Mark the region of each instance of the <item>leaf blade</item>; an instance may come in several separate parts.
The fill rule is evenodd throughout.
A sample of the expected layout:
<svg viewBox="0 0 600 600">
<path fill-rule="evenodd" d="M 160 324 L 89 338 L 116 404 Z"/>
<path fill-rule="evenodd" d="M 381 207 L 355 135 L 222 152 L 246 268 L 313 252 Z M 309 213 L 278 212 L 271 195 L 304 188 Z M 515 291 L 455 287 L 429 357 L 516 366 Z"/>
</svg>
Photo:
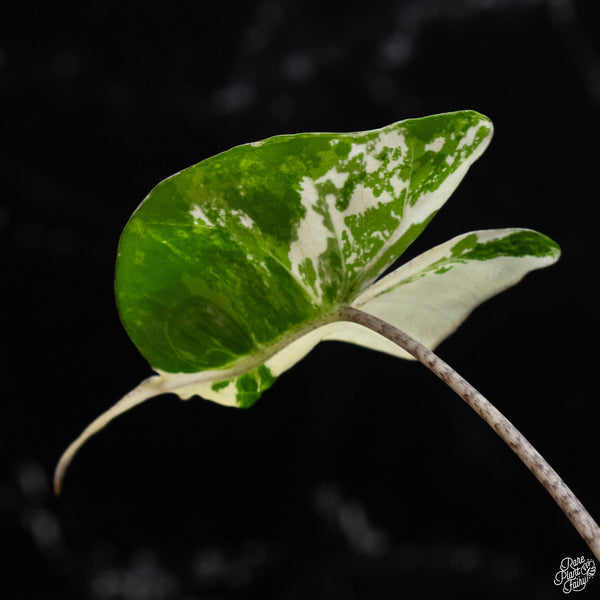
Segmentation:
<svg viewBox="0 0 600 600">
<path fill-rule="evenodd" d="M 353 302 L 353 306 L 389 322 L 418 340 L 428 348 L 433 349 L 456 330 L 477 306 L 519 282 L 528 272 L 554 264 L 561 254 L 558 245 L 545 235 L 528 229 L 508 228 L 472 232 L 460 235 L 420 255 L 381 279 Z M 332 339 L 347 341 L 404 358 L 413 359 L 410 355 L 369 330 L 355 325 L 346 331 L 338 330 Z"/>
<path fill-rule="evenodd" d="M 201 370 L 226 369 L 276 343 L 288 332 L 330 311 L 336 305 L 349 301 L 369 284 L 418 236 L 459 182 L 470 165 L 485 149 L 493 132 L 490 121 L 478 113 L 465 111 L 402 121 L 377 130 L 345 134 L 303 134 L 273 137 L 258 143 L 239 146 L 180 172 L 157 186 L 135 212 L 121 236 L 115 281 L 116 298 L 121 318 L 130 337 L 155 370 L 171 373 L 193 373 Z"/>
</svg>

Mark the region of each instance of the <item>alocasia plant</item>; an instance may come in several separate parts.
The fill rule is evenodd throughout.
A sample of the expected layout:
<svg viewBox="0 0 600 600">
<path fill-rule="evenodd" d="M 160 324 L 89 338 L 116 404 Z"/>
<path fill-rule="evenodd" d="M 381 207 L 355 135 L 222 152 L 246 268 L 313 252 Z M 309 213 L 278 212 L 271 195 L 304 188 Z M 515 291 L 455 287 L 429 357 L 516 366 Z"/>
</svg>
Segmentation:
<svg viewBox="0 0 600 600">
<path fill-rule="evenodd" d="M 185 399 L 195 395 L 229 406 L 248 407 L 283 373 L 323 340 L 346 341 L 401 357 L 419 359 L 469 403 L 519 455 L 567 514 L 598 558 L 600 554 L 599 528 L 565 484 L 515 428 L 493 406 L 430 350 L 455 330 L 478 304 L 518 282 L 529 271 L 553 264 L 559 257 L 559 246 L 546 236 L 528 229 L 498 229 L 466 233 L 428 251 L 386 275 L 381 276 L 425 228 L 490 142 L 493 124 L 485 117 L 471 110 L 402 121 L 377 130 L 354 133 L 314 133 L 280 136 L 233 148 L 178 173 L 156 186 L 135 212 L 123 231 L 118 251 L 115 286 L 118 309 L 126 331 L 157 374 L 150 377 L 92 423 L 66 451 L 57 468 L 54 487 L 59 491 L 66 467 L 81 444 L 119 414 L 155 395 L 172 392 Z"/>
</svg>

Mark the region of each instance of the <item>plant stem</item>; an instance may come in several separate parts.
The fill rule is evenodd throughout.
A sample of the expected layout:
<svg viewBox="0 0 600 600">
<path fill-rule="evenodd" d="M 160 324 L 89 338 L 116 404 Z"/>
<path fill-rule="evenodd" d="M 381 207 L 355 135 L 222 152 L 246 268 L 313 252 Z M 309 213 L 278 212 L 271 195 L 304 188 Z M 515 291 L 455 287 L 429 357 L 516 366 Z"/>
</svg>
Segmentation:
<svg viewBox="0 0 600 600">
<path fill-rule="evenodd" d="M 340 309 L 340 318 L 365 326 L 385 337 L 405 350 L 427 367 L 462 398 L 508 445 L 537 478 L 569 519 L 596 557 L 600 562 L 600 528 L 574 494 L 556 472 L 530 443 L 502 413 L 497 409 L 480 393 L 453 369 L 433 352 L 403 332 L 383 320 L 357 309 L 347 306 Z"/>
</svg>

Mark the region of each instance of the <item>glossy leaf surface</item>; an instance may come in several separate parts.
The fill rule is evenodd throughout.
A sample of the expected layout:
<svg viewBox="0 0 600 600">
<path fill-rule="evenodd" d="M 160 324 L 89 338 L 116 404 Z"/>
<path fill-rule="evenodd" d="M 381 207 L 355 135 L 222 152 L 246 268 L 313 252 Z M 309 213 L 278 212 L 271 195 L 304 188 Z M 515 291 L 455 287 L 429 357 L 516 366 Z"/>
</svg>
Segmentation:
<svg viewBox="0 0 600 600">
<path fill-rule="evenodd" d="M 293 332 L 357 298 L 416 238 L 447 199 L 474 160 L 483 152 L 492 134 L 491 122 L 476 112 L 461 112 L 404 121 L 374 131 L 346 134 L 302 134 L 277 137 L 237 147 L 202 162 L 162 182 L 149 195 L 127 224 L 120 242 L 116 276 L 116 296 L 122 320 L 132 340 L 157 371 L 173 374 L 227 369 L 269 353 L 269 348 Z M 242 406 L 272 383 L 273 379 L 263 368 L 234 381 Z M 231 380 L 209 381 L 213 393 L 231 387 Z"/>
</svg>

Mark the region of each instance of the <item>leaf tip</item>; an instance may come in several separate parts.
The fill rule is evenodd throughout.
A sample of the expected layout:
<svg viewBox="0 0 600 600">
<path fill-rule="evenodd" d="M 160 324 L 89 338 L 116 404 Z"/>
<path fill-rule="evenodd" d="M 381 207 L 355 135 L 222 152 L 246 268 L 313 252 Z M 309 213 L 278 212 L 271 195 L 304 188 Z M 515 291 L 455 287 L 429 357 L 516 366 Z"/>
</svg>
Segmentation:
<svg viewBox="0 0 600 600">
<path fill-rule="evenodd" d="M 54 493 L 57 497 L 60 496 L 65 475 L 67 469 L 72 459 L 72 454 L 70 457 L 69 455 L 70 446 L 61 456 L 55 468 L 53 480 L 53 487 Z"/>
<path fill-rule="evenodd" d="M 151 376 L 143 381 L 114 405 L 91 422 L 75 440 L 69 445 L 60 458 L 55 469 L 53 480 L 54 493 L 59 496 L 61 492 L 66 472 L 75 455 L 87 440 L 103 428 L 116 417 L 148 399 L 164 392 L 161 386 L 162 380 L 161 376 Z"/>
</svg>

